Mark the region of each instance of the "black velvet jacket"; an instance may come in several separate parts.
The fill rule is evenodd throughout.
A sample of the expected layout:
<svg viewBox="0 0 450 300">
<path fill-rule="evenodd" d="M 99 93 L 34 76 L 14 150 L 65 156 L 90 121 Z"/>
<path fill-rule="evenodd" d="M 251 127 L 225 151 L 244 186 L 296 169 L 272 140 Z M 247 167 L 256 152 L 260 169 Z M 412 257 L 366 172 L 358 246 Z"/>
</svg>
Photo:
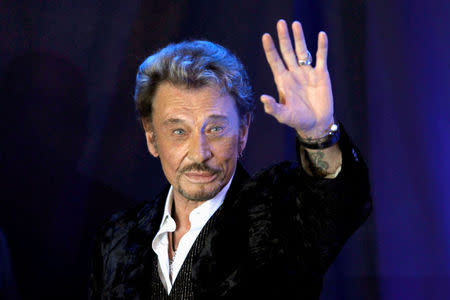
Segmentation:
<svg viewBox="0 0 450 300">
<path fill-rule="evenodd" d="M 358 150 L 352 145 L 346 133 L 342 132 L 339 144 L 343 154 L 343 163 L 341 171 L 336 179 L 321 179 L 309 177 L 298 163 L 284 162 L 264 170 L 252 177 L 239 165 L 215 226 L 208 235 L 204 249 L 194 260 L 192 271 L 195 299 L 214 299 L 218 298 L 237 299 L 284 299 L 319 299 L 324 274 L 352 233 L 367 219 L 372 207 L 367 170 Z M 158 231 L 168 187 L 152 203 L 144 203 L 133 209 L 114 215 L 99 231 L 95 250 L 89 295 L 91 299 L 149 299 L 151 266 L 155 255 L 150 244 Z"/>
</svg>

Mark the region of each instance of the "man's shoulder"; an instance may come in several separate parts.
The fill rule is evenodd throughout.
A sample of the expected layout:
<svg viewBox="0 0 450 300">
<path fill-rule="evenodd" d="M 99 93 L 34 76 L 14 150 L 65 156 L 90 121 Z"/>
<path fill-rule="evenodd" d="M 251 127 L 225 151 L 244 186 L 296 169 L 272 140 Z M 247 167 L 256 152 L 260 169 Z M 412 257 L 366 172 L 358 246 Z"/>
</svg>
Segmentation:
<svg viewBox="0 0 450 300">
<path fill-rule="evenodd" d="M 160 213 L 158 208 L 160 200 L 159 196 L 151 202 L 142 202 L 130 208 L 117 212 L 107 219 L 99 229 L 97 233 L 97 241 L 101 243 L 104 247 L 103 251 L 109 252 L 107 248 L 112 248 L 123 240 L 128 239 L 132 232 L 139 232 L 145 234 L 143 235 L 149 234 L 153 231 L 156 223 L 156 219 L 159 213 Z"/>
<path fill-rule="evenodd" d="M 137 223 L 138 223 L 140 218 L 141 218 L 147 213 L 153 209 L 152 203 L 148 202 L 143 202 L 131 207 L 120 211 L 115 213 L 108 218 L 102 225 L 100 230 L 105 232 L 113 230 L 117 228 L 127 228 L 131 227 Z"/>
</svg>

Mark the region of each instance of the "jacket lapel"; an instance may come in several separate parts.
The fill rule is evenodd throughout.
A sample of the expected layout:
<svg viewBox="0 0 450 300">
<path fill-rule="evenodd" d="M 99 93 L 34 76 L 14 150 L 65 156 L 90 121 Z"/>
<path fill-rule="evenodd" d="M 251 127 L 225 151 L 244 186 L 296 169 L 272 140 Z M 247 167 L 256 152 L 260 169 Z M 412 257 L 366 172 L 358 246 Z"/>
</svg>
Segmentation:
<svg viewBox="0 0 450 300">
<path fill-rule="evenodd" d="M 242 276 L 240 267 L 245 261 L 245 257 L 247 253 L 246 247 L 248 242 L 248 237 L 246 215 L 247 209 L 245 199 L 240 199 L 239 196 L 242 187 L 246 182 L 249 176 L 245 169 L 238 163 L 235 175 L 229 190 L 221 207 L 217 212 L 219 214 L 206 239 L 204 248 L 200 253 L 197 259 L 194 258 L 192 273 L 195 295 L 203 295 L 199 298 L 206 299 L 218 295 L 222 295 L 234 287 L 241 280 L 237 279 Z"/>
</svg>

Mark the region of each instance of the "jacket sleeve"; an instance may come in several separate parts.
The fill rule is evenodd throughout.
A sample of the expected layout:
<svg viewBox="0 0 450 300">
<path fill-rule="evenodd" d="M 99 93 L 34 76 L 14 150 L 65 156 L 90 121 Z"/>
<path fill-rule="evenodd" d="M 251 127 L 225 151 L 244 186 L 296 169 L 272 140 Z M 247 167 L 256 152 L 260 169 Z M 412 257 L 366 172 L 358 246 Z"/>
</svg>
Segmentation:
<svg viewBox="0 0 450 300">
<path fill-rule="evenodd" d="M 302 248 L 316 269 L 323 274 L 332 263 L 347 240 L 367 219 L 372 209 L 372 202 L 367 167 L 358 149 L 351 141 L 341 123 L 341 137 L 339 143 L 343 161 L 341 171 L 335 179 L 329 179 L 315 178 L 308 175 L 300 165 L 298 169 L 302 188 L 295 202 L 295 213 L 294 217 L 299 235 L 302 239 Z M 299 147 L 297 142 L 297 151 Z"/>
<path fill-rule="evenodd" d="M 258 197 L 253 197 L 254 193 L 248 193 L 249 203 L 250 256 L 256 265 L 256 269 L 263 269 L 270 265 L 276 268 L 279 272 L 301 274 L 308 274 L 320 278 L 332 263 L 347 240 L 368 217 L 372 207 L 367 168 L 358 149 L 353 144 L 341 125 L 341 136 L 339 144 L 343 157 L 342 169 L 335 179 L 318 178 L 309 176 L 303 169 L 300 163 L 284 162 L 268 169 L 255 176 L 255 183 L 253 189 L 258 191 Z"/>
</svg>

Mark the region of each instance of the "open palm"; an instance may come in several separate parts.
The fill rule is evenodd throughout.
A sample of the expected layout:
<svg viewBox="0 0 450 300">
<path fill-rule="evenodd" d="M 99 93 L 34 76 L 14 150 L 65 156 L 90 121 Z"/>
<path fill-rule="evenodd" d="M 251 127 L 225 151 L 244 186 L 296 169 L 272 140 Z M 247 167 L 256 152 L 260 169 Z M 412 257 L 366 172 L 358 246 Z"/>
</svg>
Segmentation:
<svg viewBox="0 0 450 300">
<path fill-rule="evenodd" d="M 289 34 L 286 22 L 281 19 L 277 24 L 277 29 L 282 60 L 270 35 L 266 33 L 262 36 L 262 41 L 267 60 L 272 71 L 279 95 L 279 101 L 268 95 L 262 95 L 261 100 L 267 113 L 275 117 L 278 121 L 295 129 L 301 137 L 322 137 L 328 128 L 333 122 L 333 100 L 330 77 L 327 68 L 327 52 L 328 44 L 327 37 L 324 32 L 320 32 L 318 38 L 318 49 L 316 55 L 316 63 L 314 68 L 309 65 L 299 65 L 298 60 L 307 57 L 307 49 L 301 25 L 297 20 L 292 25 L 295 47 L 294 51 Z"/>
</svg>

